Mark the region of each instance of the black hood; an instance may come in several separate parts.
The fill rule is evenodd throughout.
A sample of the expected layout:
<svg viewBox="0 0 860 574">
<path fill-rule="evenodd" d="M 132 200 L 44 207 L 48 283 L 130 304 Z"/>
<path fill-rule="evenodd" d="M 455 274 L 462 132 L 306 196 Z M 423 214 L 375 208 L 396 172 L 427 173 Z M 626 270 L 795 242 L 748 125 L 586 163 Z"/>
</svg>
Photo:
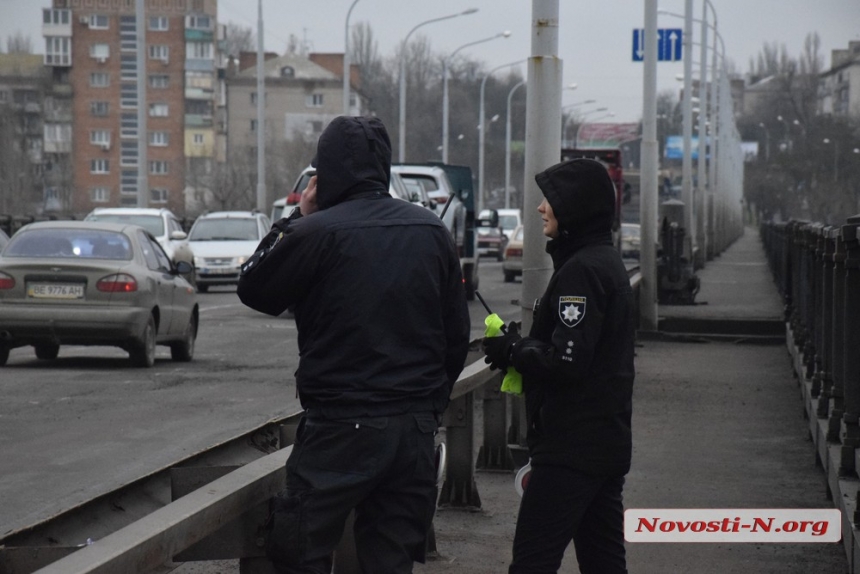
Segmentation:
<svg viewBox="0 0 860 574">
<path fill-rule="evenodd" d="M 558 221 L 560 238 L 576 240 L 593 237 L 604 237 L 611 232 L 615 214 L 615 187 L 604 165 L 596 160 L 586 159 L 573 159 L 555 165 L 536 175 L 535 180 L 552 208 L 555 217 Z"/>
<path fill-rule="evenodd" d="M 324 209 L 359 195 L 374 193 L 388 195 L 390 177 L 391 147 L 389 136 L 382 122 L 376 117 L 360 117 L 338 116 L 325 128 L 318 141 L 317 152 L 311 164 L 317 169 L 317 202 L 320 209 Z"/>
</svg>

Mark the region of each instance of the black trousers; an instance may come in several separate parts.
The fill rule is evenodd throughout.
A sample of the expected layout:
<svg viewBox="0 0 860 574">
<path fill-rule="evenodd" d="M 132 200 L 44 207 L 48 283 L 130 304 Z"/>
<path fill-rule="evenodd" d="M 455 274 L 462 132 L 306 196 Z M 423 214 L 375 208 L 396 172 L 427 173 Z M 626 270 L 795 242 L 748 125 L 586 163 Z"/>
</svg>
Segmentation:
<svg viewBox="0 0 860 574">
<path fill-rule="evenodd" d="M 564 467 L 540 465 L 533 465 L 529 481 L 521 502 L 513 547 L 513 560 L 508 574 L 548 574 L 558 572 L 566 547 L 573 540 L 581 574 L 627 574 L 624 541 L 622 491 L 625 477 L 595 477 Z"/>
<path fill-rule="evenodd" d="M 363 573 L 411 574 L 414 560 L 423 562 L 427 534 L 435 510 L 436 490 L 434 455 L 434 438 L 438 425 L 434 413 L 411 413 L 397 416 L 330 420 L 310 414 L 304 417 L 297 432 L 297 439 L 287 463 L 287 490 L 274 499 L 273 520 L 267 551 L 278 571 L 287 574 L 329 574 L 332 566 L 332 553 L 340 540 L 349 511 L 355 510 L 354 530 L 359 562 Z"/>
</svg>

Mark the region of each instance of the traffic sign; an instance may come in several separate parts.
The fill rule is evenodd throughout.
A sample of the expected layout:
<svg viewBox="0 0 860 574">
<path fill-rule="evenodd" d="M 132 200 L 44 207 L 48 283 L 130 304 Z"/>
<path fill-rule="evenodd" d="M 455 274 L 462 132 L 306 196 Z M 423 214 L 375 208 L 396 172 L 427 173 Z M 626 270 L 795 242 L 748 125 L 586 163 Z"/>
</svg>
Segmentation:
<svg viewBox="0 0 860 574">
<path fill-rule="evenodd" d="M 683 34 L 683 29 L 658 29 L 658 61 L 680 61 L 682 58 Z M 634 62 L 644 61 L 644 40 L 645 38 L 644 29 L 633 29 L 633 39 L 632 54 Z"/>
</svg>

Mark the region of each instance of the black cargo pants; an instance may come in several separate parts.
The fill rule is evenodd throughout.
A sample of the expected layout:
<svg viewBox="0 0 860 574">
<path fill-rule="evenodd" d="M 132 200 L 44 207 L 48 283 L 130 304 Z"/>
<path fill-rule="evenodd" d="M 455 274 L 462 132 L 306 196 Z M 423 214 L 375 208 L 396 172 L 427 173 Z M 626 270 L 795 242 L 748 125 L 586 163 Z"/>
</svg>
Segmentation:
<svg viewBox="0 0 860 574">
<path fill-rule="evenodd" d="M 627 574 L 624 541 L 622 491 L 625 477 L 598 477 L 560 466 L 534 465 L 521 502 L 513 546 L 513 560 L 508 574 L 555 574 L 560 567 L 566 547 L 573 541 L 581 574 Z"/>
<path fill-rule="evenodd" d="M 274 499 L 272 527 L 266 551 L 280 573 L 287 574 L 330 574 L 332 562 L 332 553 L 340 540 L 349 511 L 355 510 L 355 537 L 359 562 L 364 573 L 411 574 L 414 561 L 424 562 L 425 540 L 435 510 L 436 490 L 434 455 L 434 438 L 438 425 L 435 415 L 428 412 L 382 417 L 331 420 L 309 413 L 304 416 L 297 432 L 296 442 L 286 464 L 288 489 Z"/>
</svg>

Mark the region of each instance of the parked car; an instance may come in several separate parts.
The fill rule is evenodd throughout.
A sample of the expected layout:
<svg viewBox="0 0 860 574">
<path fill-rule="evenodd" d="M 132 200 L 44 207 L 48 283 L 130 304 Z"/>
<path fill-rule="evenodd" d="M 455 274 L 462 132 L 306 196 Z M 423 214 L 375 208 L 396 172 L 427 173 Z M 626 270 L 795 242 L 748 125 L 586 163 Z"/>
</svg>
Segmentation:
<svg viewBox="0 0 860 574">
<path fill-rule="evenodd" d="M 453 197 L 451 206 L 444 210 L 446 205 L 454 190 L 444 169 L 437 165 L 408 165 L 398 164 L 391 167 L 391 172 L 399 175 L 409 187 L 419 186 L 426 195 L 429 209 L 440 215 L 445 211 L 443 221 L 451 232 L 457 244 L 461 246 L 466 225 L 466 210 L 462 202 L 456 194 Z"/>
<path fill-rule="evenodd" d="M 490 255 L 496 257 L 498 261 L 502 261 L 504 256 L 504 250 L 508 242 L 508 238 L 504 233 L 500 225 L 498 214 L 495 210 L 483 210 L 476 224 L 477 230 L 477 247 L 479 255 Z"/>
<path fill-rule="evenodd" d="M 622 257 L 629 258 L 634 258 L 638 259 L 640 254 L 640 224 L 628 223 L 622 223 L 621 228 L 621 251 Z"/>
<path fill-rule="evenodd" d="M 253 253 L 262 239 L 270 229 L 271 223 L 265 214 L 247 211 L 222 211 L 202 215 L 196 220 L 189 233 L 189 243 L 194 253 L 194 261 L 196 273 L 196 286 L 198 291 L 207 292 L 210 286 L 238 284 L 240 268 Z"/>
<path fill-rule="evenodd" d="M 37 359 L 56 360 L 61 345 L 117 346 L 127 351 L 133 366 L 150 368 L 155 362 L 156 345 L 168 345 L 174 361 L 192 361 L 198 329 L 199 310 L 193 287 L 180 274 L 194 272 L 186 260 L 174 264 L 152 234 L 140 226 L 92 221 L 50 221 L 28 224 L 17 232 L 0 254 L 0 366 L 6 365 L 11 348 L 33 345 Z"/>
<path fill-rule="evenodd" d="M 1 229 L 0 230 L 0 251 L 2 251 L 3 247 L 7 244 L 9 240 L 9 236 Z"/>
<path fill-rule="evenodd" d="M 505 249 L 502 266 L 505 282 L 513 282 L 516 277 L 522 275 L 523 242 L 524 234 L 524 227 L 519 224 L 512 234 L 512 238 L 508 243 Z"/>
<path fill-rule="evenodd" d="M 85 221 L 97 221 L 139 225 L 147 230 L 158 242 L 164 250 L 171 261 L 175 262 L 184 261 L 193 267 L 194 263 L 194 255 L 187 241 L 187 235 L 179 219 L 169 210 L 165 208 L 134 208 L 96 208 L 86 216 Z M 194 276 L 193 272 L 185 278 L 193 284 Z"/>
<path fill-rule="evenodd" d="M 522 217 L 520 209 L 498 209 L 497 211 L 499 218 L 499 224 L 509 241 L 512 237 L 515 229 L 522 224 Z"/>
</svg>

